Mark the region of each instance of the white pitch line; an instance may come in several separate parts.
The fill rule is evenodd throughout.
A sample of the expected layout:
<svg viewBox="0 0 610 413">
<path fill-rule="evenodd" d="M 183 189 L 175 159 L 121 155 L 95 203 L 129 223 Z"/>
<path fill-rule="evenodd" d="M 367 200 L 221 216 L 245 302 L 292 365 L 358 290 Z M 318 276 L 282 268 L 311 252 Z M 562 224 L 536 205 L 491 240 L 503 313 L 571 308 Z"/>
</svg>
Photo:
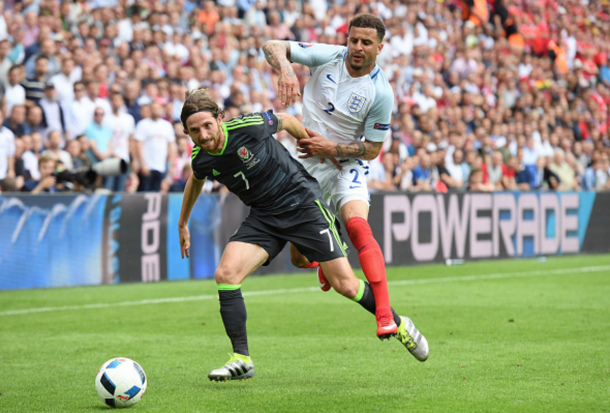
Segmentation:
<svg viewBox="0 0 610 413">
<path fill-rule="evenodd" d="M 575 273 L 581 273 L 610 271 L 610 265 L 598 266 L 570 268 L 507 273 L 496 273 L 490 274 L 422 279 L 389 281 L 388 285 L 395 286 L 471 281 L 510 278 L 542 276 L 547 275 L 557 275 Z M 181 302 L 205 300 L 217 299 L 217 294 L 212 295 L 205 295 L 141 300 L 137 301 L 129 301 L 113 303 L 100 303 L 70 306 L 48 307 L 35 308 L 0 312 L 0 316 L 18 315 L 58 311 L 92 309 L 105 308 L 123 306 L 132 306 Z M 281 294 L 289 294 L 318 291 L 320 287 L 308 287 L 304 288 L 269 290 L 246 292 L 243 293 L 244 296 L 261 296 Z"/>
</svg>

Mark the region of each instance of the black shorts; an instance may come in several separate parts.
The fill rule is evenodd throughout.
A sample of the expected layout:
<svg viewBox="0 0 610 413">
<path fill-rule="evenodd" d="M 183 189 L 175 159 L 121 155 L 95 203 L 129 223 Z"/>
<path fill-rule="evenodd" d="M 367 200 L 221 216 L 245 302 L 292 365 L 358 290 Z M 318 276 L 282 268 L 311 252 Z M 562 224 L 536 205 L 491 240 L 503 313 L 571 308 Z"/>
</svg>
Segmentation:
<svg viewBox="0 0 610 413">
<path fill-rule="evenodd" d="M 310 261 L 324 262 L 347 256 L 347 245 L 341 237 L 339 220 L 329 210 L 324 200 L 316 200 L 284 213 L 274 215 L 251 212 L 230 240 L 259 245 L 269 254 L 269 259 L 262 265 L 268 265 L 282 250 L 288 241 L 293 243 L 302 254 Z"/>
</svg>

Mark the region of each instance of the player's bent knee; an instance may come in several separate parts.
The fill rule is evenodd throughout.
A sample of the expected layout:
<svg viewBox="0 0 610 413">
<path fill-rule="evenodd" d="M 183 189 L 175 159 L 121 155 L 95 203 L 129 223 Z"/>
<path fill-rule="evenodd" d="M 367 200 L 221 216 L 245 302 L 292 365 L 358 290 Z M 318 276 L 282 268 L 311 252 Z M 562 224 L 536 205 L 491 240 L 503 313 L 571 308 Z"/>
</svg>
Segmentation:
<svg viewBox="0 0 610 413">
<path fill-rule="evenodd" d="M 352 299 L 358 294 L 359 284 L 358 280 L 354 278 L 354 280 L 341 280 L 337 281 L 333 284 L 333 288 L 334 288 L 336 292 L 347 298 Z"/>
<path fill-rule="evenodd" d="M 219 266 L 216 270 L 214 276 L 217 284 L 239 284 L 240 282 L 238 273 L 232 269 L 225 266 Z"/>
</svg>

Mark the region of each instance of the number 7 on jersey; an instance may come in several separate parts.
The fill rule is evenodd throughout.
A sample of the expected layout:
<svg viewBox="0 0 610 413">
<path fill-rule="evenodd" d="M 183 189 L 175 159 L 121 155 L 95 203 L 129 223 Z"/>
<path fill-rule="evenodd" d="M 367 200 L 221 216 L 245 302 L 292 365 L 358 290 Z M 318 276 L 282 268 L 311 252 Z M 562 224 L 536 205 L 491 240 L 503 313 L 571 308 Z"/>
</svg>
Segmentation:
<svg viewBox="0 0 610 413">
<path fill-rule="evenodd" d="M 246 190 L 249 190 L 249 184 L 248 179 L 247 179 L 242 171 L 240 171 L 233 176 L 236 177 L 241 176 L 244 181 L 246 185 Z"/>
</svg>

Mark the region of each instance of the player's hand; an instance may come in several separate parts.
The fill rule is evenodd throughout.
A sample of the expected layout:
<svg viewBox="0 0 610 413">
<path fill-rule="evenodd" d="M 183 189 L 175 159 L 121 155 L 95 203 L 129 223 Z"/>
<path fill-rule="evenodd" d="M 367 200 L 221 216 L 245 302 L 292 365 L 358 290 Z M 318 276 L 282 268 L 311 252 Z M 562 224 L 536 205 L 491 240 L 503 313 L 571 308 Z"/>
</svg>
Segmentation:
<svg viewBox="0 0 610 413">
<path fill-rule="evenodd" d="M 146 165 L 142 165 L 140 169 L 140 173 L 144 176 L 149 176 L 150 174 L 150 170 Z"/>
<path fill-rule="evenodd" d="M 189 233 L 188 225 L 183 225 L 185 226 L 179 226 L 180 245 L 181 249 L 181 256 L 183 260 L 185 256 L 190 259 L 189 251 L 190 245 L 190 231 Z"/>
<path fill-rule="evenodd" d="M 291 105 L 296 102 L 297 96 L 301 97 L 300 88 L 300 84 L 297 77 L 291 67 L 284 72 L 280 73 L 280 76 L 278 82 L 278 95 L 282 104 L 286 107 Z"/>
<path fill-rule="evenodd" d="M 299 155 L 299 158 L 309 158 L 314 156 L 318 156 L 328 158 L 333 157 L 333 153 L 329 153 L 332 142 L 327 140 L 318 133 L 306 128 L 309 138 L 302 138 L 297 141 L 297 148 L 302 154 Z"/>
<path fill-rule="evenodd" d="M 324 163 L 326 159 L 330 160 L 339 170 L 342 170 L 342 167 L 337 160 L 333 157 L 326 158 L 322 157 L 320 159 L 320 163 Z"/>
</svg>

